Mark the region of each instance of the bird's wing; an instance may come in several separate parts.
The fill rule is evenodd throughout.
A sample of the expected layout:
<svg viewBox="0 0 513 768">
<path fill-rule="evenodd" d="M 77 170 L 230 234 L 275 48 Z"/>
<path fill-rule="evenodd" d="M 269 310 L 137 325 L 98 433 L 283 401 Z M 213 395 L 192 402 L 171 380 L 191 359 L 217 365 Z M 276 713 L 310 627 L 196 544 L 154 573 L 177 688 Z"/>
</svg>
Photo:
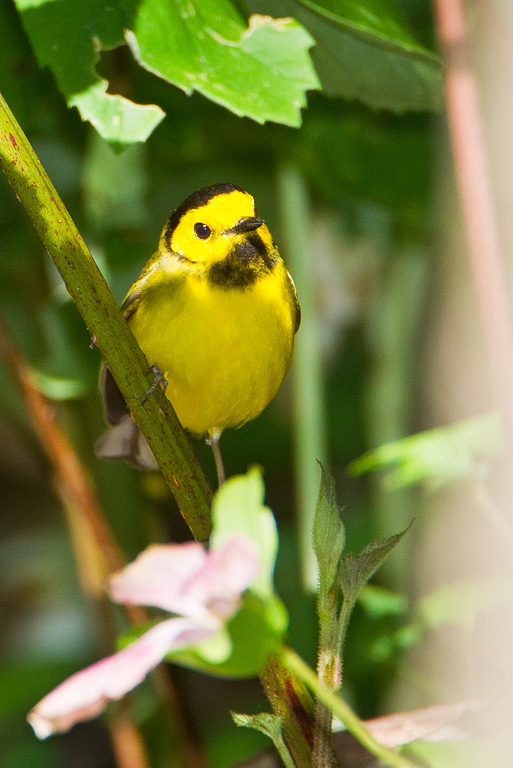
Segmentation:
<svg viewBox="0 0 513 768">
<path fill-rule="evenodd" d="M 295 332 L 296 334 L 300 326 L 301 320 L 301 310 L 297 293 L 295 285 L 292 277 L 289 271 L 287 269 L 287 278 L 289 286 L 291 298 L 292 300 L 295 319 Z"/>
</svg>

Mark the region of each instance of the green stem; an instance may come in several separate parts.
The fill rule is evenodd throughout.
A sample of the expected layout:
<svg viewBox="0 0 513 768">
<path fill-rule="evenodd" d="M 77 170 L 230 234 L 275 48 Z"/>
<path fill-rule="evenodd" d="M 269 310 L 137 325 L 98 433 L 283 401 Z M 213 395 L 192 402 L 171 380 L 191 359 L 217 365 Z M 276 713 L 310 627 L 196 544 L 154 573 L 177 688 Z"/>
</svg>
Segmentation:
<svg viewBox="0 0 513 768">
<path fill-rule="evenodd" d="M 283 739 L 279 740 L 275 740 L 274 743 L 280 757 L 285 767 L 286 768 L 295 768 L 294 763 L 289 751 L 284 743 Z"/>
<path fill-rule="evenodd" d="M 160 389 L 142 405 L 153 378 L 149 373 L 149 365 L 127 325 L 103 277 L 69 214 L 26 137 L 0 93 L 0 163 L 10 183 L 27 212 L 38 234 L 57 267 L 91 334 L 94 343 L 100 350 L 134 418 L 147 440 L 160 466 L 163 475 L 177 502 L 181 512 L 196 539 L 201 540 L 208 538 L 211 527 L 210 516 L 211 490 L 186 436 L 169 402 Z"/>
<path fill-rule="evenodd" d="M 318 602 L 318 612 L 320 632 L 317 668 L 317 677 L 326 687 L 333 691 L 337 691 L 340 683 L 341 661 L 339 653 L 337 607 L 338 587 L 333 584 L 328 591 L 325 587 L 323 576 L 323 564 L 320 564 L 320 580 Z M 334 759 L 332 741 L 332 711 L 317 697 L 316 706 L 313 753 L 315 766 L 321 768 L 331 768 L 334 764 Z"/>
<path fill-rule="evenodd" d="M 345 702 L 320 682 L 315 674 L 310 668 L 295 652 L 288 648 L 284 648 L 282 652 L 283 661 L 289 669 L 296 673 L 315 694 L 341 721 L 345 726 L 365 748 L 383 762 L 392 768 L 418 768 L 420 767 L 399 753 L 389 749 L 381 744 L 369 733 L 364 724 Z"/>
<path fill-rule="evenodd" d="M 327 446 L 325 422 L 324 391 L 319 323 L 315 303 L 315 262 L 311 250 L 311 220 L 306 185 L 302 176 L 295 167 L 280 167 L 277 180 L 282 224 L 283 253 L 293 275 L 301 305 L 302 320 L 295 344 L 295 352 L 292 367 L 292 381 L 294 408 L 294 434 L 295 478 L 298 500 L 298 534 L 300 545 L 303 583 L 306 589 L 315 592 L 317 588 L 317 565 L 313 550 L 311 534 L 318 493 L 318 461 L 326 466 Z"/>
<path fill-rule="evenodd" d="M 316 705 L 313 754 L 313 763 L 316 768 L 333 768 L 335 762 L 332 739 L 332 726 L 333 716 L 331 711 L 320 698 L 317 698 Z M 339 658 L 329 648 L 323 649 L 322 646 L 319 655 L 317 670 L 318 679 L 330 690 L 336 690 L 338 674 L 340 667 Z"/>
</svg>

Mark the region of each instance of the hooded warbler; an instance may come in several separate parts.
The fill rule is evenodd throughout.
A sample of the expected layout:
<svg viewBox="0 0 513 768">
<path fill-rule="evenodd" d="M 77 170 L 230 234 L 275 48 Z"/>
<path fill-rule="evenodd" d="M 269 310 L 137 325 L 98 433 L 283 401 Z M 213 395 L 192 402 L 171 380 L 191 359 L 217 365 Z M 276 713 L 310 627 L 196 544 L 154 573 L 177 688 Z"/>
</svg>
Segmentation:
<svg viewBox="0 0 513 768">
<path fill-rule="evenodd" d="M 205 436 L 213 447 L 220 483 L 224 477 L 218 439 L 225 428 L 239 427 L 258 416 L 277 393 L 290 366 L 296 333 L 300 322 L 300 309 L 293 281 L 264 221 L 257 216 L 253 196 L 233 184 L 218 183 L 200 189 L 189 196 L 169 217 L 160 237 L 158 248 L 130 289 L 122 305 L 123 314 L 148 360 L 165 380 L 165 391 L 183 427 L 196 436 Z M 106 419 L 110 427 L 95 444 L 96 455 L 106 458 L 123 458 L 144 469 L 157 469 L 157 464 L 149 447 L 129 413 L 109 370 L 102 365 L 100 387 Z"/>
</svg>

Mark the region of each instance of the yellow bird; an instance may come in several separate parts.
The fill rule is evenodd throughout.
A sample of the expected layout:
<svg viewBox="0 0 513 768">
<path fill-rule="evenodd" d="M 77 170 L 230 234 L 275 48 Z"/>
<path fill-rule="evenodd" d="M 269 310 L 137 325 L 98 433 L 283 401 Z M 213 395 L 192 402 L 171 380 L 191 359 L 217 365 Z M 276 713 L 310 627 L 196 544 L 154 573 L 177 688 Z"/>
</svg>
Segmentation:
<svg viewBox="0 0 513 768">
<path fill-rule="evenodd" d="M 300 309 L 293 281 L 264 221 L 257 216 L 253 196 L 233 184 L 219 183 L 202 188 L 191 195 L 170 215 L 162 232 L 157 252 L 152 256 L 129 291 L 122 305 L 123 314 L 148 360 L 164 383 L 166 395 L 172 404 L 183 427 L 196 436 L 205 436 L 213 449 L 220 483 L 225 479 L 218 439 L 226 428 L 239 427 L 258 416 L 277 393 L 290 366 L 296 333 L 300 322 Z M 157 469 L 157 464 L 149 447 L 130 415 L 108 368 L 102 366 L 100 388 L 109 429 L 98 440 L 95 447 L 97 455 L 106 458 L 124 458 L 144 469 Z"/>
</svg>

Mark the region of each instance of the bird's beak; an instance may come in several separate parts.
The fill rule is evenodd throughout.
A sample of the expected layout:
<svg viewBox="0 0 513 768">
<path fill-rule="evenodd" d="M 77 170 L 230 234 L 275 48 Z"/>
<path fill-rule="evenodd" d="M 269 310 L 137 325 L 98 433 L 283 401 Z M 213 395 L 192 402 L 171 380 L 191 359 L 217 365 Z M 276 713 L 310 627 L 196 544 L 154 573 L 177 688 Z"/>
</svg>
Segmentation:
<svg viewBox="0 0 513 768">
<path fill-rule="evenodd" d="M 265 222 L 263 220 L 256 217 L 248 217 L 239 220 L 236 225 L 231 228 L 222 234 L 228 235 L 226 234 L 235 235 L 244 234 L 255 230 L 261 226 Z"/>
</svg>

